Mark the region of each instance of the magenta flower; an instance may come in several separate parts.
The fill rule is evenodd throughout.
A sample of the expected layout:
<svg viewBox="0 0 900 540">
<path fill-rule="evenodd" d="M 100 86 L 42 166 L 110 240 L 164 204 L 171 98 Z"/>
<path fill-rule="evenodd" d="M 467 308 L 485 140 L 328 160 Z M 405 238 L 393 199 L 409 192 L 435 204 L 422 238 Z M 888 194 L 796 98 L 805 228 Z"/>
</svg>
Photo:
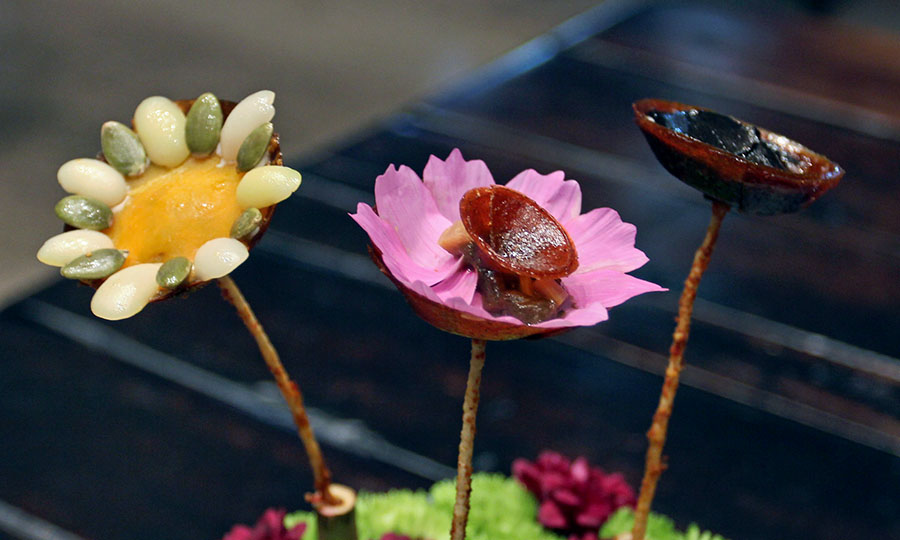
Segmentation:
<svg viewBox="0 0 900 540">
<path fill-rule="evenodd" d="M 567 536 L 571 540 L 595 540 L 599 529 L 614 511 L 623 506 L 634 506 L 636 500 L 634 491 L 619 473 L 607 474 L 599 467 L 591 467 L 583 456 L 572 461 L 556 452 L 544 451 L 533 464 L 525 459 L 516 459 L 513 464 L 513 474 L 539 501 L 538 519 L 542 525 Z"/>
<path fill-rule="evenodd" d="M 301 540 L 307 527 L 304 522 L 299 523 L 289 530 L 284 527 L 285 510 L 270 508 L 265 511 L 253 528 L 243 525 L 235 525 L 230 532 L 224 536 L 222 540 Z"/>
<path fill-rule="evenodd" d="M 529 324 L 509 314 L 492 314 L 486 309 L 483 294 L 476 288 L 480 277 L 464 254 L 451 252 L 439 245 L 440 236 L 461 220 L 460 202 L 470 189 L 494 186 L 495 182 L 485 163 L 479 160 L 466 161 L 456 148 L 445 161 L 431 155 L 421 178 L 409 167 L 390 167 L 375 181 L 376 210 L 361 202 L 352 217 L 369 235 L 373 248 L 373 258 L 404 294 L 420 316 L 441 329 L 476 339 L 512 339 L 534 334 L 547 334 L 578 326 L 589 326 L 608 319 L 607 310 L 637 295 L 666 289 L 626 274 L 648 262 L 644 253 L 634 247 L 636 227 L 622 222 L 617 212 L 608 208 L 594 209 L 582 214 L 580 185 L 559 171 L 543 175 L 531 169 L 521 172 L 505 186 L 525 196 L 554 218 L 572 244 L 577 255 L 575 271 L 562 277 L 554 276 L 568 295 L 561 309 L 547 320 Z"/>
</svg>

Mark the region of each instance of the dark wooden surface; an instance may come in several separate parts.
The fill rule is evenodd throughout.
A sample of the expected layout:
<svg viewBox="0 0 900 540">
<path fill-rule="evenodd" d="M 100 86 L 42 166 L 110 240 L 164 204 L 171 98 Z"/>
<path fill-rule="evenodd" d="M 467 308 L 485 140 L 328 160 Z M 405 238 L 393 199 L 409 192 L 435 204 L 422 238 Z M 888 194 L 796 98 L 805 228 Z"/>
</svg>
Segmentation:
<svg viewBox="0 0 900 540">
<path fill-rule="evenodd" d="M 710 216 L 708 202 L 661 170 L 632 122 L 630 102 L 645 97 L 672 99 L 717 109 L 797 139 L 841 164 L 848 172 L 841 185 L 800 214 L 767 218 L 730 214 L 699 295 L 685 372 L 666 449 L 671 468 L 663 475 L 655 507 L 685 525 L 693 520 L 736 540 L 900 538 L 900 179 L 899 40 L 789 13 L 729 11 L 701 4 L 610 3 L 511 55 L 452 91 L 418 104 L 328 153 L 294 164 L 305 174 L 302 189 L 279 207 L 268 235 L 234 276 L 303 389 L 336 479 L 365 490 L 424 486 L 453 472 L 468 354 L 466 340 L 441 333 L 417 319 L 365 256 L 366 235 L 346 216 L 358 200 L 371 201 L 374 178 L 393 162 L 421 170 L 430 154 L 444 157 L 457 146 L 468 159 L 483 158 L 501 184 L 523 169 L 562 170 L 582 183 L 586 208 L 609 205 L 638 227 L 638 245 L 651 259 L 636 275 L 668 286 L 672 292 L 639 298 L 612 310 L 610 321 L 547 340 L 489 344 L 475 457 L 478 468 L 508 472 L 512 459 L 552 448 L 623 472 L 634 485 L 640 480 L 646 431 L 656 401 L 681 283 Z M 0 514 L 9 523 L 12 508 L 86 538 L 219 538 L 234 522 L 250 522 L 268 506 L 300 507 L 311 482 L 302 450 L 249 336 L 214 287 L 151 307 L 127 322 L 105 323 L 89 316 L 90 290 L 62 281 L 0 313 L 3 366 L 0 371 Z"/>
</svg>

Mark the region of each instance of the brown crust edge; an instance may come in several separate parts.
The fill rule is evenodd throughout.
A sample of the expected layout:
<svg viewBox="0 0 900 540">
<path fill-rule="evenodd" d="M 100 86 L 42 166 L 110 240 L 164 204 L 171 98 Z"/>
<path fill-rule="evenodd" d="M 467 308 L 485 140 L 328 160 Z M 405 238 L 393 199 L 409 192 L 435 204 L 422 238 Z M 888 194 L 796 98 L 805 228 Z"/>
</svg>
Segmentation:
<svg viewBox="0 0 900 540">
<path fill-rule="evenodd" d="M 637 124 L 645 136 L 660 163 L 676 177 L 713 198 L 750 213 L 771 214 L 798 211 L 838 184 L 845 172 L 838 164 L 795 141 L 788 139 L 803 157 L 809 160 L 811 166 L 802 174 L 753 163 L 720 149 L 659 125 L 646 114 L 650 111 L 672 112 L 695 109 L 715 112 L 710 109 L 666 100 L 648 98 L 634 102 L 632 106 Z M 761 135 L 771 142 L 778 144 L 772 138 L 781 136 L 759 126 Z"/>
</svg>

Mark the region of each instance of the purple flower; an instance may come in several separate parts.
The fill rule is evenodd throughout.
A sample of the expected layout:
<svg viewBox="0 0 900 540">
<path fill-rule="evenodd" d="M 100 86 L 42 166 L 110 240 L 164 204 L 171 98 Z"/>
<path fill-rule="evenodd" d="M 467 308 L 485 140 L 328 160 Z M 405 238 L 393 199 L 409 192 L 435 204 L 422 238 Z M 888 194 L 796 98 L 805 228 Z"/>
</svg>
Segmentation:
<svg viewBox="0 0 900 540">
<path fill-rule="evenodd" d="M 287 511 L 283 509 L 267 509 L 253 528 L 243 525 L 235 525 L 230 532 L 224 536 L 222 540 L 302 540 L 307 525 L 301 522 L 289 530 L 284 527 L 284 519 Z"/>
<path fill-rule="evenodd" d="M 445 161 L 431 155 L 421 178 L 409 167 L 390 167 L 375 182 L 376 210 L 361 202 L 352 217 L 369 235 L 373 248 L 373 258 L 404 294 L 420 316 L 441 329 L 470 337 L 484 339 L 511 339 L 533 334 L 545 334 L 579 326 L 593 325 L 608 318 L 607 309 L 645 292 L 666 290 L 656 285 L 633 277 L 625 273 L 641 267 L 649 259 L 634 246 L 636 227 L 622 222 L 617 212 L 607 207 L 581 214 L 581 188 L 575 180 L 566 180 L 562 170 L 544 176 L 533 170 L 523 171 L 507 183 L 507 187 L 527 197 L 554 218 L 563 229 L 577 252 L 577 270 L 558 280 L 570 299 L 559 313 L 541 322 L 527 324 L 508 314 L 493 315 L 486 310 L 482 293 L 476 289 L 479 276 L 464 255 L 446 250 L 437 243 L 442 234 L 461 219 L 460 202 L 470 189 L 494 186 L 494 180 L 483 160 L 466 161 L 459 150 L 453 150 Z"/>
<path fill-rule="evenodd" d="M 600 468 L 590 466 L 584 456 L 571 461 L 558 453 L 544 451 L 534 463 L 519 458 L 513 462 L 513 475 L 538 499 L 539 507 L 538 519 L 542 525 L 568 536 L 570 540 L 596 540 L 598 530 L 614 511 L 623 506 L 635 506 L 635 493 L 619 473 L 607 474 Z"/>
</svg>

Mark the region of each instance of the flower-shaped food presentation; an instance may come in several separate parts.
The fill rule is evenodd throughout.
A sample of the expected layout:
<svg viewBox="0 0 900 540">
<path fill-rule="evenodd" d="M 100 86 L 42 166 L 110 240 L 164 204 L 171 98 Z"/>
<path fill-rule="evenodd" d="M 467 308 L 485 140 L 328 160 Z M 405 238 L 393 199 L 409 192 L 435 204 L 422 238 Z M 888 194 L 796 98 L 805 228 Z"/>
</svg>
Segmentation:
<svg viewBox="0 0 900 540">
<path fill-rule="evenodd" d="M 361 202 L 352 218 L 370 235 L 375 261 L 404 294 L 418 314 L 440 329 L 476 339 L 501 340 L 560 331 L 570 327 L 592 325 L 607 319 L 607 309 L 640 294 L 665 289 L 625 273 L 644 265 L 648 258 L 634 246 L 636 227 L 621 221 L 616 211 L 605 207 L 581 214 L 581 187 L 559 171 L 544 176 L 533 170 L 525 170 L 503 186 L 496 185 L 484 161 L 466 161 L 459 150 L 453 150 L 446 161 L 431 156 L 421 178 L 407 166 L 391 167 L 375 181 L 376 210 Z"/>
<path fill-rule="evenodd" d="M 59 184 L 70 194 L 56 205 L 56 214 L 67 226 L 66 231 L 47 240 L 37 254 L 39 261 L 61 268 L 62 276 L 83 281 L 97 288 L 91 303 L 93 314 L 112 321 L 133 316 L 148 303 L 227 275 L 248 258 L 248 250 L 261 237 L 277 204 L 295 192 L 301 181 L 300 173 L 282 166 L 279 139 L 272 126 L 274 93 L 266 90 L 254 93 L 237 104 L 219 100 L 209 92 L 194 100 L 174 101 L 158 96 L 145 99 L 134 112 L 133 129 L 112 120 L 101 127 L 102 159 L 73 159 L 58 169 Z"/>
<path fill-rule="evenodd" d="M 841 167 L 827 158 L 786 137 L 705 108 L 657 99 L 644 99 L 632 104 L 636 121 L 661 164 L 673 175 L 711 197 L 745 212 L 766 215 L 798 211 L 838 184 L 844 173 Z"/>
</svg>

